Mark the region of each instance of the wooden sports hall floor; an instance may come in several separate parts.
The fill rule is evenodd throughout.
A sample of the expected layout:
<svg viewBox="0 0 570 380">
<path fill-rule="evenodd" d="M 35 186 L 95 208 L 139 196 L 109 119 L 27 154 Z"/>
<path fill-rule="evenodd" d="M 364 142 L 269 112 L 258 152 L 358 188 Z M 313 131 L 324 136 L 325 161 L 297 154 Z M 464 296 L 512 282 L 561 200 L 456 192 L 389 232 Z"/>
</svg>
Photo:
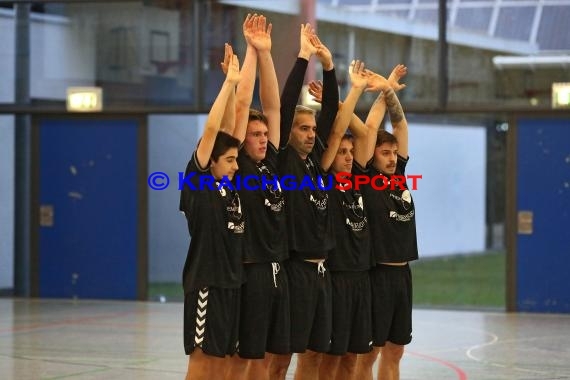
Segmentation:
<svg viewBox="0 0 570 380">
<path fill-rule="evenodd" d="M 182 346 L 182 303 L 90 301 L 0 298 L 0 380 L 68 379 L 73 380 L 146 379 L 167 380 L 184 378 L 187 362 Z M 401 366 L 401 380 L 454 379 L 490 380 L 517 379 L 525 380 L 570 379 L 570 315 L 536 314 L 415 309 L 413 342 L 407 347 Z M 294 360 L 287 377 L 293 379 Z"/>
</svg>

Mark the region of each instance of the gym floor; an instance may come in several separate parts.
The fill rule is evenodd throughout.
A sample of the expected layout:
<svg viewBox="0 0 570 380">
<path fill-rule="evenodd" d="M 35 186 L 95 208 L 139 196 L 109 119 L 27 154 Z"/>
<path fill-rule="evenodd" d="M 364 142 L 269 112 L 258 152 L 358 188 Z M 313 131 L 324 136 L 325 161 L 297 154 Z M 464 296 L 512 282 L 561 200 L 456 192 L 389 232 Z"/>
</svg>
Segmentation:
<svg viewBox="0 0 570 380">
<path fill-rule="evenodd" d="M 134 302 L 0 298 L 0 378 L 4 380 L 51 379 L 152 379 L 163 380 L 184 378 L 187 362 L 182 345 L 182 303 Z M 407 348 L 401 363 L 401 380 L 423 379 L 497 380 L 508 379 L 570 379 L 570 315 L 415 309 L 413 342 Z M 292 380 L 295 364 L 294 358 L 287 377 Z"/>
</svg>

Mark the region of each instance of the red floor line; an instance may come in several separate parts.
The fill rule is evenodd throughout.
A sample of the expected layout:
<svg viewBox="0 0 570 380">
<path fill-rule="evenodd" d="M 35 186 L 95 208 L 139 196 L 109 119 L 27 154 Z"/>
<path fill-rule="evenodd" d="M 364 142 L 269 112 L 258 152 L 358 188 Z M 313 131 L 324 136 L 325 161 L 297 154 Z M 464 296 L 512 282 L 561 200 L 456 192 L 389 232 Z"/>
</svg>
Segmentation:
<svg viewBox="0 0 570 380">
<path fill-rule="evenodd" d="M 420 357 L 443 365 L 451 369 L 456 372 L 457 375 L 459 380 L 466 380 L 468 379 L 467 375 L 461 368 L 450 362 L 434 357 L 406 350 L 405 353 L 414 356 Z"/>
</svg>

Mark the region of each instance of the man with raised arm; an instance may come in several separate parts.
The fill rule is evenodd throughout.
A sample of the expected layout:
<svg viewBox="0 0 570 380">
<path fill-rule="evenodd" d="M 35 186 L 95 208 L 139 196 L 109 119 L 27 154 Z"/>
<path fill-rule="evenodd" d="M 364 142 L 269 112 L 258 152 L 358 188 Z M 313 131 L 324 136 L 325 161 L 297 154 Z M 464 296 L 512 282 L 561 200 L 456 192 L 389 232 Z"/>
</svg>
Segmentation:
<svg viewBox="0 0 570 380">
<path fill-rule="evenodd" d="M 301 25 L 300 48 L 298 57 L 282 91 L 281 102 L 281 137 L 278 164 L 279 174 L 294 180 L 296 188 L 292 190 L 285 190 L 289 251 L 288 271 L 291 309 L 291 351 L 299 354 L 295 376 L 297 380 L 318 378 L 318 370 L 321 358 L 319 354 L 329 351 L 332 323 L 331 316 L 331 288 L 330 277 L 326 270 L 325 261 L 334 245 L 332 219 L 328 209 L 329 196 L 321 179 L 323 173 L 320 161 L 322 153 L 338 109 L 338 87 L 331 53 L 315 34 L 310 24 Z M 296 106 L 298 100 L 309 59 L 314 53 L 320 61 L 323 69 L 324 88 L 323 93 L 322 109 L 316 121 L 314 110 L 301 106 Z M 285 379 L 286 370 L 274 374 L 275 378 Z"/>
<path fill-rule="evenodd" d="M 351 84 L 350 90 L 339 110 L 327 142 L 327 147 L 320 162 L 324 169 L 334 176 L 333 187 L 330 192 L 329 212 L 333 214 L 335 246 L 330 252 L 326 265 L 330 271 L 332 286 L 332 318 L 333 324 L 330 350 L 323 357 L 319 372 L 319 378 L 344 380 L 352 377 L 356 369 L 357 354 L 369 352 L 372 333 L 371 318 L 371 303 L 370 284 L 368 271 L 370 267 L 369 230 L 360 192 L 349 186 L 344 186 L 339 177 L 349 180 L 351 175 L 354 149 L 352 136 L 345 134 L 351 120 L 357 100 L 367 86 L 367 77 L 364 71 L 364 64 L 359 61 L 352 61 L 349 72 Z"/>
<path fill-rule="evenodd" d="M 238 168 L 237 161 L 239 141 L 226 133 L 220 131 L 223 111 L 229 98 L 240 78 L 238 58 L 234 54 L 228 65 L 226 78 L 207 118 L 202 137 L 186 168 L 179 208 L 185 215 L 191 239 L 183 271 L 184 305 L 184 349 L 189 358 L 186 380 L 222 379 L 228 364 L 228 356 L 235 353 L 238 335 L 240 288 L 243 281 L 242 255 L 244 223 L 239 196 L 232 186 L 222 185 L 232 179 Z"/>
<path fill-rule="evenodd" d="M 360 378 L 372 380 L 372 365 L 381 351 L 381 356 L 377 379 L 386 380 L 399 380 L 399 363 L 404 351 L 404 346 L 410 343 L 412 338 L 412 279 L 408 262 L 418 259 L 414 204 L 404 176 L 408 158 L 408 126 L 400 103 L 389 81 L 379 75 L 373 74 L 369 82 L 369 90 L 382 90 L 393 129 L 393 134 L 383 130 L 378 131 L 372 159 L 370 161 L 356 160 L 354 173 L 367 176 L 371 179 L 376 176 L 384 176 L 387 182 L 385 190 L 378 190 L 367 184 L 362 189 L 372 237 L 371 246 L 375 266 L 370 271 L 372 291 L 373 343 L 374 349 L 360 358 L 362 364 Z"/>
<path fill-rule="evenodd" d="M 273 354 L 288 354 L 290 350 L 290 313 L 287 274 L 282 262 L 288 258 L 284 195 L 277 180 L 275 180 L 280 132 L 280 102 L 276 75 L 271 54 L 271 26 L 262 15 L 248 15 L 244 23 L 244 34 L 247 44 L 247 50 L 236 95 L 236 125 L 233 136 L 243 143 L 238 158 L 239 172 L 242 182 L 239 192 L 245 216 L 244 271 L 246 281 L 242 287 L 240 320 L 239 359 L 235 359 L 226 379 L 269 379 L 269 365 Z M 252 101 L 256 62 L 259 66 L 260 97 L 263 113 L 249 108 Z M 275 360 L 275 367 L 280 364 Z"/>
</svg>

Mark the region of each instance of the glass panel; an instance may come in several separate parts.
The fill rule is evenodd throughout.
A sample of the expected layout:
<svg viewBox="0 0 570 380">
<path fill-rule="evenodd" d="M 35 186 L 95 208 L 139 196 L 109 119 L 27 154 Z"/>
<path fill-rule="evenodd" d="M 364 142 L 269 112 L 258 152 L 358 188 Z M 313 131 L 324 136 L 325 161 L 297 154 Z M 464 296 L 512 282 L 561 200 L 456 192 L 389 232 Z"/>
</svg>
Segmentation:
<svg viewBox="0 0 570 380">
<path fill-rule="evenodd" d="M 371 0 L 339 0 L 338 3 L 338 5 L 342 6 L 361 5 L 369 5 L 371 4 Z"/>
<path fill-rule="evenodd" d="M 524 41 L 528 41 L 536 8 L 537 7 L 504 7 L 500 9 L 495 35 L 494 36 Z"/>
<path fill-rule="evenodd" d="M 492 8 L 459 8 L 457 14 L 456 20 L 454 25 L 463 29 L 467 29 L 479 31 L 487 32 L 492 12 Z"/>
<path fill-rule="evenodd" d="M 546 50 L 570 50 L 570 33 L 568 30 L 568 20 L 570 20 L 570 6 L 544 6 L 537 37 L 537 41 L 541 49 Z"/>
<path fill-rule="evenodd" d="M 381 0 L 377 2 L 378 5 L 393 4 L 408 4 L 412 2 L 412 0 Z"/>
<path fill-rule="evenodd" d="M 223 43 L 235 40 L 235 31 L 241 31 L 241 22 L 235 15 L 236 9 L 209 2 L 199 2 L 200 6 L 193 6 L 194 2 L 175 3 L 166 1 L 145 2 L 112 2 L 32 4 L 30 17 L 31 85 L 31 97 L 37 99 L 64 102 L 68 86 L 99 86 L 103 88 L 105 106 L 132 104 L 137 105 L 193 105 L 204 107 L 211 103 L 221 79 L 219 63 L 223 56 Z M 2 34 L 6 41 L 13 42 L 13 32 L 14 10 L 1 8 L 0 26 L 8 29 L 9 33 Z M 197 23 L 198 19 L 211 21 Z"/>
<path fill-rule="evenodd" d="M 408 19 L 409 13 L 409 11 L 400 11 L 393 10 L 389 11 L 380 11 L 379 14 L 386 17 L 396 17 L 402 19 Z"/>
<path fill-rule="evenodd" d="M 415 16 L 415 20 L 432 24 L 436 24 L 437 26 L 439 15 L 438 16 L 438 11 L 437 9 L 433 10 L 427 10 L 419 9 L 418 11 L 417 9 Z M 449 13 L 448 16 L 449 18 Z"/>
</svg>

